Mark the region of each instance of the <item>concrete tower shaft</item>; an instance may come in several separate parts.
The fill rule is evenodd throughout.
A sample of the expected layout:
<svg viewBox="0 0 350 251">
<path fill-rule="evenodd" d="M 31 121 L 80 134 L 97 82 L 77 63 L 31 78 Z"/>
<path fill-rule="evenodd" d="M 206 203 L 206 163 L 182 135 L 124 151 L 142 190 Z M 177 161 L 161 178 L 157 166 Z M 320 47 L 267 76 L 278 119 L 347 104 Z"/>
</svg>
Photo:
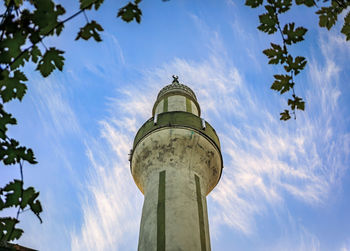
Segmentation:
<svg viewBox="0 0 350 251">
<path fill-rule="evenodd" d="M 135 137 L 131 159 L 131 171 L 136 184 L 145 197 L 142 213 L 138 250 L 210 250 L 210 244 L 206 197 L 219 181 L 222 170 L 222 160 L 219 140 L 214 129 L 209 124 L 199 117 L 200 108 L 195 95 L 191 89 L 179 83 L 175 77 L 173 83 L 163 88 L 160 92 L 153 108 L 153 117 L 142 126 Z"/>
</svg>

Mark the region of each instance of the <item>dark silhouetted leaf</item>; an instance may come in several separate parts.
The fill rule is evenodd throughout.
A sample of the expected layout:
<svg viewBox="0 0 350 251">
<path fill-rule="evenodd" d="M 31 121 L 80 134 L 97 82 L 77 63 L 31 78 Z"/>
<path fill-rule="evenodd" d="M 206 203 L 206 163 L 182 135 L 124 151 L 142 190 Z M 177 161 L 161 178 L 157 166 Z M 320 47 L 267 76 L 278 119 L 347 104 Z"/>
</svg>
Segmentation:
<svg viewBox="0 0 350 251">
<path fill-rule="evenodd" d="M 30 56 L 29 51 L 23 51 L 19 57 L 14 61 L 13 62 L 11 65 L 11 70 L 13 70 L 19 67 L 19 66 L 23 66 L 25 65 L 25 61 L 27 61 L 28 63 Z"/>
<path fill-rule="evenodd" d="M 250 7 L 255 8 L 259 6 L 263 3 L 263 0 L 246 0 L 245 5 L 250 6 Z"/>
<path fill-rule="evenodd" d="M 341 30 L 341 31 L 346 37 L 347 42 L 349 39 L 350 41 L 350 10 L 344 18 L 344 24 Z"/>
<path fill-rule="evenodd" d="M 293 71 L 295 75 L 299 74 L 300 70 L 303 70 L 307 62 L 305 58 L 300 56 L 297 56 L 293 62 L 293 57 L 290 55 L 288 55 L 286 63 L 288 64 L 284 66 L 284 67 L 287 72 Z"/>
<path fill-rule="evenodd" d="M 36 164 L 35 158 L 33 152 L 30 148 L 19 146 L 19 142 L 13 139 L 10 139 L 9 143 L 8 141 L 0 142 L 0 160 L 2 160 L 5 165 L 9 165 L 13 164 L 18 163 L 22 160 L 28 161 L 28 162 L 32 164 Z"/>
<path fill-rule="evenodd" d="M 337 5 L 335 6 L 333 5 L 329 7 L 323 7 L 315 13 L 319 15 L 319 26 L 322 27 L 326 27 L 329 31 L 336 22 L 338 17 L 338 14 L 340 14 L 342 10 L 342 8 L 341 8 Z"/>
<path fill-rule="evenodd" d="M 287 37 L 285 41 L 287 44 L 291 45 L 292 43 L 296 43 L 305 39 L 303 37 L 307 31 L 307 29 L 303 27 L 299 27 L 295 29 L 294 28 L 295 24 L 293 23 L 289 23 L 284 26 L 283 32 Z"/>
<path fill-rule="evenodd" d="M 36 198 L 38 194 L 36 194 L 34 188 L 32 187 L 30 187 L 24 190 L 23 191 L 22 200 L 21 198 L 20 208 L 23 209 L 28 205 L 30 200 L 32 200 L 32 198 Z"/>
<path fill-rule="evenodd" d="M 93 5 L 96 11 L 97 10 L 98 10 L 101 5 L 104 1 L 105 0 L 80 0 L 80 9 L 91 9 Z"/>
<path fill-rule="evenodd" d="M 80 30 L 75 39 L 76 40 L 80 39 L 78 38 L 82 38 L 85 40 L 87 40 L 91 38 L 92 37 L 98 42 L 102 41 L 98 31 L 103 31 L 103 28 L 97 22 L 93 20 L 85 25 L 84 27 L 80 28 Z"/>
<path fill-rule="evenodd" d="M 40 221 L 41 223 L 42 221 L 39 215 L 42 211 L 42 207 L 40 201 L 36 199 L 39 195 L 39 192 L 35 192 L 34 188 L 33 187 L 29 187 L 23 191 L 23 195 L 21 203 L 21 209 L 27 208 L 25 207 L 28 205 L 29 205 L 32 212 L 37 216 Z"/>
<path fill-rule="evenodd" d="M 36 8 L 34 12 L 33 11 L 32 19 L 35 25 L 38 26 L 40 35 L 54 35 L 55 30 L 56 30 L 56 34 L 59 35 L 62 28 L 58 26 L 59 22 L 58 18 L 59 16 L 64 14 L 65 13 L 65 9 L 60 5 L 55 5 L 53 1 L 51 0 L 36 0 L 34 1 L 34 5 Z"/>
<path fill-rule="evenodd" d="M 7 5 L 8 7 L 10 3 L 14 3 L 15 7 L 18 8 L 23 4 L 23 0 L 5 0 L 6 7 Z"/>
<path fill-rule="evenodd" d="M 286 60 L 286 55 L 285 57 L 286 51 L 282 49 L 280 45 L 275 44 L 271 43 L 271 48 L 264 50 L 263 53 L 270 59 L 268 63 L 271 64 L 279 64 L 277 63 L 283 64 Z"/>
<path fill-rule="evenodd" d="M 19 206 L 20 205 L 20 201 L 22 189 L 22 185 L 23 183 L 19 180 L 13 180 L 15 181 L 11 182 L 4 187 L 3 191 L 7 192 L 5 195 L 6 198 L 4 206 L 5 207 Z"/>
<path fill-rule="evenodd" d="M 18 219 L 7 217 L 3 218 L 2 216 L 0 219 L 0 242 L 5 242 L 14 240 L 20 238 L 23 232 L 23 230 L 15 227 L 17 223 L 19 223 Z"/>
<path fill-rule="evenodd" d="M 298 97 L 294 95 L 293 96 L 293 101 L 292 99 L 288 99 L 288 105 L 291 106 L 292 111 L 293 110 L 297 109 L 296 108 L 300 110 L 304 110 L 305 108 L 305 102 L 301 100 L 303 99 Z"/>
<path fill-rule="evenodd" d="M 47 50 L 42 58 L 39 62 L 37 67 L 36 70 L 39 70 L 42 75 L 42 76 L 46 77 L 50 75 L 52 71 L 56 68 L 62 71 L 64 63 L 64 57 L 60 55 L 64 53 L 64 52 L 55 48 L 52 47 Z"/>
<path fill-rule="evenodd" d="M 38 63 L 37 62 L 40 56 L 41 57 L 42 55 L 40 50 L 37 46 L 33 46 L 30 52 L 31 54 L 31 58 L 34 63 Z"/>
<path fill-rule="evenodd" d="M 0 95 L 4 103 L 9 101 L 12 99 L 16 98 L 20 100 L 22 100 L 23 97 L 26 92 L 27 87 L 26 86 L 22 81 L 27 81 L 27 79 L 23 72 L 21 72 L 18 70 L 13 73 L 13 77 L 9 77 L 9 71 L 5 70 L 1 71 L 2 80 L 0 80 Z"/>
<path fill-rule="evenodd" d="M 270 88 L 277 91 L 281 93 L 279 94 L 282 94 L 288 91 L 293 87 L 293 83 L 290 81 L 292 80 L 291 76 L 287 75 L 274 75 L 275 79 L 275 80 Z"/>
<path fill-rule="evenodd" d="M 29 41 L 30 40 L 32 44 L 35 44 L 39 42 L 41 38 L 41 37 L 38 31 L 35 31 L 31 32 L 31 33 L 29 37 Z"/>
<path fill-rule="evenodd" d="M 5 206 L 4 207 L 5 203 L 1 196 L 2 194 L 2 192 L 0 188 L 0 210 L 1 210 L 6 207 Z"/>
<path fill-rule="evenodd" d="M 296 0 L 296 4 L 298 5 L 302 5 L 302 4 L 307 6 L 308 7 L 316 6 L 315 5 L 315 1 L 313 0 Z"/>
<path fill-rule="evenodd" d="M 258 27 L 258 29 L 266 33 L 271 34 L 272 34 L 277 31 L 277 18 L 275 14 L 270 12 L 260 15 L 259 16 L 260 24 Z M 265 8 L 269 7 L 270 6 L 265 6 Z"/>
<path fill-rule="evenodd" d="M 4 140 L 6 139 L 7 125 L 9 124 L 13 124 L 13 125 L 17 123 L 16 119 L 12 117 L 12 114 L 5 112 L 4 108 L 2 104 L 0 104 L 0 138 Z"/>
<path fill-rule="evenodd" d="M 135 4 L 134 4 L 130 2 L 126 5 L 124 7 L 120 8 L 118 12 L 117 17 L 121 17 L 124 21 L 129 22 L 133 21 L 135 19 L 138 24 L 139 22 L 140 24 L 141 20 L 142 11 L 139 9 L 138 4 L 141 1 L 135 1 Z"/>
<path fill-rule="evenodd" d="M 268 4 L 269 3 L 275 7 L 278 13 L 283 13 L 289 10 L 292 4 L 292 0 L 268 0 Z"/>
<path fill-rule="evenodd" d="M 24 45 L 26 38 L 24 34 L 19 30 L 18 29 L 13 32 L 11 36 L 7 36 L 7 37 L 0 41 L 0 63 L 9 64 L 13 60 L 18 57 L 21 53 L 21 46 Z M 16 68 L 22 63 L 25 58 L 26 55 L 22 55 L 24 56 L 18 60 L 20 60 L 19 65 L 18 62 L 15 68 Z"/>
<path fill-rule="evenodd" d="M 41 203 L 38 199 L 35 199 L 39 196 L 39 192 L 35 192 L 30 198 L 28 201 L 28 203 L 32 212 L 37 216 L 41 223 L 42 223 L 42 218 L 41 220 L 40 213 L 42 212 L 42 208 Z"/>
<path fill-rule="evenodd" d="M 284 120 L 285 121 L 289 120 L 291 117 L 289 113 L 289 110 L 284 110 L 284 112 L 280 113 L 281 117 L 280 116 L 280 120 Z"/>
</svg>

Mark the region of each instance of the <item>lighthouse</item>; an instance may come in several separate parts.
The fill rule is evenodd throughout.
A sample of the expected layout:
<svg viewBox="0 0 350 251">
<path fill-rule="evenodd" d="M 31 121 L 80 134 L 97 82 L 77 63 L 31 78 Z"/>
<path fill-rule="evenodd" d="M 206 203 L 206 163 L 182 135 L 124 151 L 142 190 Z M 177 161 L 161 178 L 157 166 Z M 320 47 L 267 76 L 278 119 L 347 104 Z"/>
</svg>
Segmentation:
<svg viewBox="0 0 350 251">
<path fill-rule="evenodd" d="M 130 167 L 133 178 L 138 188 L 144 195 L 138 247 L 138 251 L 166 250 L 211 251 L 206 197 L 218 183 L 221 176 L 223 165 L 219 139 L 213 127 L 201 117 L 201 110 L 195 94 L 188 86 L 180 83 L 177 76 L 173 76 L 173 82 L 161 89 L 153 106 L 152 117 L 143 124 L 136 134 L 130 156 Z"/>
</svg>

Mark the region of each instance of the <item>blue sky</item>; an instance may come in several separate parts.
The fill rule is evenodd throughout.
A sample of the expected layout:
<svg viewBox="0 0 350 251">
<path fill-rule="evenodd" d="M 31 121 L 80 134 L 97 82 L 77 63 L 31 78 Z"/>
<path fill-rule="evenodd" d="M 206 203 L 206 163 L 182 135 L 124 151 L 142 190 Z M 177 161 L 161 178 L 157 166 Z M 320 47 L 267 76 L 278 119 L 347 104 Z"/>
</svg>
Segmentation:
<svg viewBox="0 0 350 251">
<path fill-rule="evenodd" d="M 136 250 L 143 199 L 130 174 L 128 154 L 138 128 L 150 117 L 153 104 L 160 89 L 171 82 L 171 74 L 179 75 L 180 81 L 193 89 L 201 106 L 202 116 L 213 125 L 220 137 L 224 162 L 224 171 L 219 184 L 207 198 L 212 250 L 350 250 L 350 177 L 349 164 L 350 142 L 350 74 L 350 45 L 340 33 L 339 24 L 330 32 L 318 28 L 316 16 L 313 11 L 298 7 L 282 19 L 283 23 L 293 18 L 297 25 L 304 25 L 309 29 L 304 42 L 293 47 L 293 52 L 306 56 L 308 62 L 307 67 L 296 79 L 296 93 L 306 99 L 306 112 L 297 112 L 297 120 L 279 121 L 279 113 L 285 108 L 287 96 L 281 96 L 269 89 L 275 72 L 281 72 L 280 68 L 269 65 L 261 50 L 268 48 L 270 42 L 280 42 L 280 36 L 267 36 L 257 30 L 259 11 L 243 6 L 243 1 L 226 1 L 172 0 L 168 2 L 154 1 L 143 1 L 140 6 L 143 12 L 141 24 L 123 22 L 115 17 L 118 9 L 124 2 L 106 1 L 99 12 L 87 12 L 89 19 L 98 21 L 104 28 L 102 43 L 74 41 L 78 28 L 85 24 L 84 16 L 80 16 L 68 23 L 61 38 L 45 40 L 46 47 L 55 46 L 66 51 L 64 70 L 44 79 L 30 65 L 25 70 L 29 79 L 27 94 L 22 102 L 13 102 L 6 107 L 18 118 L 19 125 L 10 128 L 10 135 L 19 139 L 21 143 L 33 149 L 39 162 L 36 166 L 25 165 L 25 184 L 38 188 L 44 209 L 42 225 L 30 212 L 21 213 L 21 225 L 25 232 L 19 243 L 40 250 Z M 0 185 L 19 175 L 17 168 L 3 168 Z M 78 3 L 63 1 L 69 15 L 78 10 Z"/>
</svg>

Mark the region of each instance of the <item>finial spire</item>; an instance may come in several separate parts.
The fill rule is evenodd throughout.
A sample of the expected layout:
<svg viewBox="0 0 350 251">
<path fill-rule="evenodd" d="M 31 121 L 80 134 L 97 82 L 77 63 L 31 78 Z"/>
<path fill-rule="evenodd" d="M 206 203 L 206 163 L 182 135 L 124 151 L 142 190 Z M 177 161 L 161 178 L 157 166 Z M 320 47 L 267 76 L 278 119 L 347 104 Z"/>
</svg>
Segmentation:
<svg viewBox="0 0 350 251">
<path fill-rule="evenodd" d="M 171 76 L 173 77 L 173 81 L 172 82 L 173 84 L 178 83 L 179 83 L 178 78 L 180 78 L 176 75 Z"/>
</svg>

